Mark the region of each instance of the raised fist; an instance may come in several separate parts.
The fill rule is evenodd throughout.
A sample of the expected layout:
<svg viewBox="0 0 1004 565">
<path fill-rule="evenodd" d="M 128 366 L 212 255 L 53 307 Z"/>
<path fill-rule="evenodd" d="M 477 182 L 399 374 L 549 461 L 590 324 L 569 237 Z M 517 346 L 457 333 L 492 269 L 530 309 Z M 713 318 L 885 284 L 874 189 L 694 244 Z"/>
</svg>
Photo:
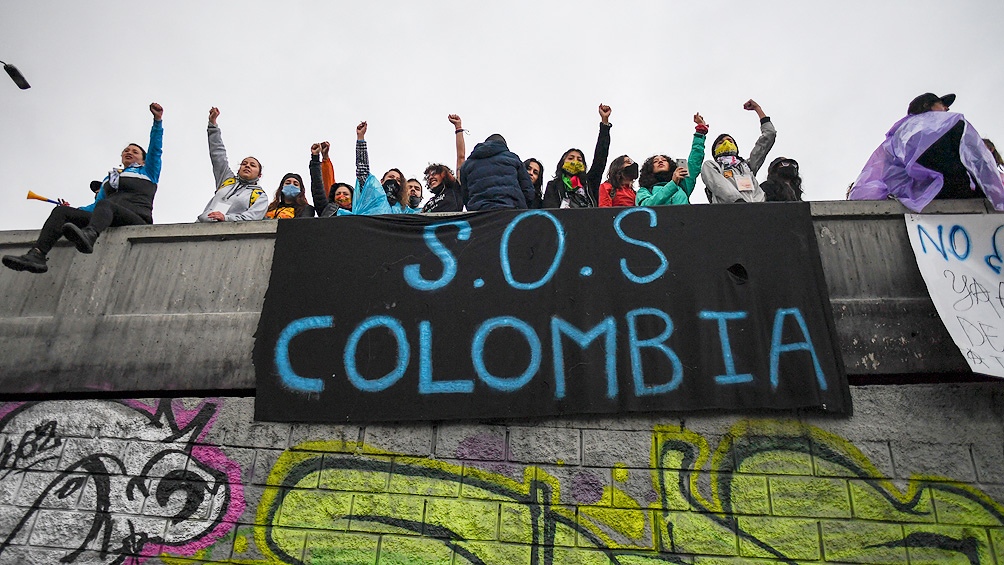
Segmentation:
<svg viewBox="0 0 1004 565">
<path fill-rule="evenodd" d="M 209 122 L 213 125 L 217 125 L 217 119 L 220 114 L 220 110 L 216 107 L 212 107 L 209 112 Z"/>
<path fill-rule="evenodd" d="M 608 123 L 609 118 L 612 112 L 611 106 L 600 104 L 598 109 L 603 123 Z"/>
<path fill-rule="evenodd" d="M 368 129 L 368 125 L 366 121 L 362 121 L 356 128 L 357 140 L 364 140 Z"/>
<path fill-rule="evenodd" d="M 327 158 L 328 158 L 329 151 L 330 147 L 330 143 L 327 141 L 325 141 L 320 143 L 320 150 L 322 157 Z"/>
<path fill-rule="evenodd" d="M 312 143 L 310 150 L 312 155 L 319 155 L 319 154 L 321 150 L 321 145 L 318 143 L 314 143 L 313 145 Z"/>
<path fill-rule="evenodd" d="M 149 108 L 154 117 L 155 121 L 161 121 L 163 114 L 163 107 L 159 104 L 155 102 L 150 104 Z"/>
</svg>

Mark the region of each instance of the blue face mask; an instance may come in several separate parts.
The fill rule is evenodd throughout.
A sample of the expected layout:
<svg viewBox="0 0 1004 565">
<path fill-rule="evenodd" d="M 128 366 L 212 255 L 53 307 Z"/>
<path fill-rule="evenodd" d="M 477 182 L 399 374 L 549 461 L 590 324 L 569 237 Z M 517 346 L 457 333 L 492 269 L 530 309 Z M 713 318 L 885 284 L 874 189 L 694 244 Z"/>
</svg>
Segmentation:
<svg viewBox="0 0 1004 565">
<path fill-rule="evenodd" d="M 286 198 L 291 200 L 296 198 L 300 193 L 300 187 L 296 186 L 292 184 L 285 184 L 282 189 L 282 193 Z"/>
</svg>

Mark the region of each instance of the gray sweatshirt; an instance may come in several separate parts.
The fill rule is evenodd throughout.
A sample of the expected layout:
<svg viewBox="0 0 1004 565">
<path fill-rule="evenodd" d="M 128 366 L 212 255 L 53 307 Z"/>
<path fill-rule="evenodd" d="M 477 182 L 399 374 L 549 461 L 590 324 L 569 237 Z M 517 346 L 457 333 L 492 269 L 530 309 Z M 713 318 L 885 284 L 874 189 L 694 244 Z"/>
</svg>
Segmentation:
<svg viewBox="0 0 1004 565">
<path fill-rule="evenodd" d="M 269 203 L 266 193 L 257 183 L 258 179 L 247 181 L 240 179 L 229 166 L 220 128 L 210 123 L 208 127 L 209 151 L 216 184 L 216 192 L 198 218 L 198 222 L 212 222 L 208 215 L 215 210 L 223 213 L 226 221 L 240 221 L 261 220 L 265 216 Z"/>
<path fill-rule="evenodd" d="M 756 142 L 747 161 L 740 164 L 737 170 L 730 171 L 729 179 L 725 174 L 722 166 L 714 159 L 705 161 L 701 170 L 701 177 L 704 182 L 709 202 L 713 204 L 720 203 L 732 203 L 740 200 L 748 202 L 765 202 L 765 195 L 758 182 L 755 175 L 764 162 L 775 141 L 777 132 L 768 117 L 761 124 L 761 135 Z M 752 184 L 753 190 L 741 191 L 736 179 L 735 174 L 746 176 Z"/>
</svg>

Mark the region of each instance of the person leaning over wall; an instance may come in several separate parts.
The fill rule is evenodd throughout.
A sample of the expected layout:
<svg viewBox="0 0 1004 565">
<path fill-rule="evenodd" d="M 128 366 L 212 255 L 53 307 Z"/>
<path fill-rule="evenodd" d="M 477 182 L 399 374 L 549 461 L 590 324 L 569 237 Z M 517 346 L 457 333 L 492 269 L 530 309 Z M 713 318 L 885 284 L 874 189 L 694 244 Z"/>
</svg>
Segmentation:
<svg viewBox="0 0 1004 565">
<path fill-rule="evenodd" d="M 705 162 L 701 171 L 701 177 L 705 184 L 709 203 L 760 202 L 765 201 L 765 195 L 756 178 L 756 174 L 763 164 L 775 141 L 777 132 L 770 119 L 755 101 L 749 99 L 742 107 L 747 110 L 755 111 L 760 119 L 761 133 L 750 154 L 748 160 L 740 157 L 738 145 L 730 134 L 720 134 L 711 145 L 712 159 Z"/>
<path fill-rule="evenodd" d="M 700 113 L 696 113 L 693 118 L 696 125 L 691 148 L 686 167 L 681 167 L 668 155 L 656 155 L 647 159 L 642 166 L 640 173 L 640 186 L 635 203 L 640 206 L 667 205 L 684 205 L 690 203 L 689 199 L 696 185 L 697 176 L 700 171 L 705 154 L 705 143 L 708 126 Z"/>
<path fill-rule="evenodd" d="M 598 110 L 601 117 L 600 128 L 594 152 L 592 167 L 588 169 L 584 154 L 581 150 L 573 148 L 566 151 L 557 165 L 554 178 L 548 182 L 543 197 L 542 208 L 573 208 L 594 207 L 598 206 L 598 193 L 609 152 L 611 125 L 609 119 L 612 112 L 610 106 L 601 104 Z"/>
<path fill-rule="evenodd" d="M 236 174 L 230 168 L 217 119 L 221 111 L 214 106 L 209 113 L 208 134 L 209 152 L 216 184 L 216 192 L 198 218 L 199 222 L 245 221 L 260 220 L 265 216 L 269 203 L 265 191 L 258 185 L 263 169 L 257 158 L 250 156 L 243 159 Z"/>
<path fill-rule="evenodd" d="M 101 183 L 94 204 L 80 209 L 65 205 L 55 206 L 44 224 L 35 245 L 25 254 L 20 256 L 7 255 L 2 258 L 2 263 L 9 268 L 39 274 L 47 271 L 47 254 L 62 235 L 74 244 L 77 250 L 83 253 L 91 253 L 98 236 L 108 227 L 130 225 L 147 225 L 153 223 L 152 213 L 154 197 L 157 190 L 162 161 L 163 128 L 162 123 L 163 107 L 156 103 L 151 103 L 149 108 L 154 118 L 147 151 L 137 144 L 130 144 L 121 152 L 121 168 L 112 169 Z"/>
</svg>

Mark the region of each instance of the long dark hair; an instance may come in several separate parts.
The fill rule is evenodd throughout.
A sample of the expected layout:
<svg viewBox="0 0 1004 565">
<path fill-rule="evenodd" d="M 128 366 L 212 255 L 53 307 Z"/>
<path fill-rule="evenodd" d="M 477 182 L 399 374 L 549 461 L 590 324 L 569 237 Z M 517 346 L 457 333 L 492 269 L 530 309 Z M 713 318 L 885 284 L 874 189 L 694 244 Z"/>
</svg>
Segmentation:
<svg viewBox="0 0 1004 565">
<path fill-rule="evenodd" d="M 803 193 L 802 188 L 802 180 L 797 161 L 784 157 L 778 157 L 772 161 L 768 167 L 768 174 L 765 180 L 784 185 L 792 190 L 788 197 L 793 195 L 797 201 L 801 201 Z M 795 174 L 794 178 L 779 175 L 778 172 L 782 163 L 787 161 L 795 164 L 794 165 Z"/>
<path fill-rule="evenodd" d="M 639 185 L 648 188 L 652 188 L 660 182 L 666 182 L 657 178 L 654 169 L 654 159 L 658 157 L 663 157 L 669 162 L 669 169 L 668 173 L 671 178 L 677 167 L 676 161 L 669 156 L 664 154 L 657 154 L 646 159 L 640 169 L 639 180 Z"/>
<path fill-rule="evenodd" d="M 299 183 L 300 191 L 291 207 L 295 210 L 295 216 L 301 215 L 308 205 L 305 193 L 305 188 L 301 175 L 294 173 L 287 173 L 281 180 L 277 189 L 274 194 L 274 197 L 268 208 L 266 213 L 271 212 L 283 205 L 282 194 L 282 190 L 286 180 L 291 178 L 296 179 Z"/>
<path fill-rule="evenodd" d="M 563 165 L 567 156 L 573 152 L 577 152 L 582 158 L 582 162 L 584 167 L 583 171 L 576 175 L 580 180 L 583 186 L 587 186 L 588 183 L 586 174 L 588 170 L 588 163 L 586 162 L 585 155 L 582 150 L 576 148 L 572 148 L 564 152 L 555 169 L 554 180 L 560 180 L 565 173 L 563 169 Z"/>
<path fill-rule="evenodd" d="M 401 170 L 397 168 L 391 168 L 382 175 L 381 180 L 381 185 L 389 172 L 396 172 L 400 178 L 398 194 L 396 196 L 399 203 L 406 205 L 408 201 L 407 194 L 407 181 L 405 176 Z"/>
<path fill-rule="evenodd" d="M 533 184 L 538 196 L 542 195 L 543 189 L 543 183 L 544 181 L 543 176 L 544 168 L 541 162 L 535 158 L 530 158 L 523 161 L 523 165 L 524 169 L 528 169 L 531 163 L 535 163 L 537 166 L 540 172 L 537 179 Z"/>
<path fill-rule="evenodd" d="M 993 157 L 998 168 L 1004 167 L 1004 160 L 1001 155 L 996 148 L 994 143 L 988 138 L 983 138 L 982 140 Z"/>
<path fill-rule="evenodd" d="M 626 168 L 625 161 L 630 157 L 627 155 L 623 155 L 614 159 L 611 163 L 608 169 L 606 182 L 612 185 L 613 189 L 617 189 L 623 186 L 627 186 L 633 184 L 633 179 L 628 178 L 624 170 Z"/>
</svg>

